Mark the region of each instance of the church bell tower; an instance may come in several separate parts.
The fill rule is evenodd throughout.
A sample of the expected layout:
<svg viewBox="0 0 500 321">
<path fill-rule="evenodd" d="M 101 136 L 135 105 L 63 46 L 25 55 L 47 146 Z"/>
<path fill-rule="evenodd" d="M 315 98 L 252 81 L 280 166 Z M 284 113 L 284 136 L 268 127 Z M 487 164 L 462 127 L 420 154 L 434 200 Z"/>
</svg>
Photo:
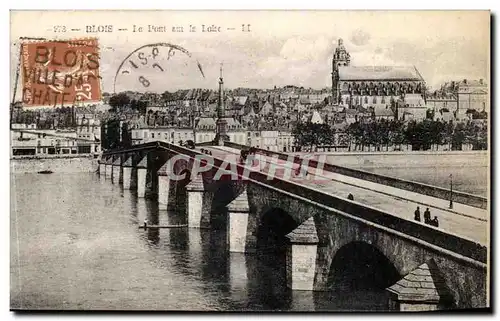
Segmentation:
<svg viewBox="0 0 500 321">
<path fill-rule="evenodd" d="M 343 39 L 338 39 L 338 45 L 333 55 L 332 62 L 332 87 L 333 103 L 337 105 L 340 101 L 340 94 L 339 73 L 339 67 L 345 66 L 349 66 L 350 62 L 350 54 L 346 50 L 343 44 Z"/>
</svg>

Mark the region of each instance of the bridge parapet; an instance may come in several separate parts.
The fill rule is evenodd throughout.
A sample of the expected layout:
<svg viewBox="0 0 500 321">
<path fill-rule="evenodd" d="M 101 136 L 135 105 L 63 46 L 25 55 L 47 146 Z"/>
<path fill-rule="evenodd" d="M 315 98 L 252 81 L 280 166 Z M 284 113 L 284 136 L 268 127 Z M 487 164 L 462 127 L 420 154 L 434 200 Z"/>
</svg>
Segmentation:
<svg viewBox="0 0 500 321">
<path fill-rule="evenodd" d="M 327 163 L 323 164 L 319 164 L 317 160 L 311 159 L 308 165 L 313 168 L 321 168 L 324 170 L 343 175 L 361 179 L 380 184 L 414 192 L 437 198 L 449 200 L 451 192 L 447 189 L 422 183 L 402 179 L 373 173 L 365 171 Z M 454 190 L 452 194 L 453 201 L 459 203 L 487 210 L 488 202 L 486 198 L 479 196 Z M 252 147 L 259 153 L 271 157 L 276 157 L 281 160 L 287 160 L 292 156 L 287 154 Z M 227 142 L 225 145 L 232 148 L 241 149 L 249 148 L 249 146 L 237 144 L 238 143 Z M 305 160 L 297 155 L 293 156 L 294 164 L 300 164 Z"/>
<path fill-rule="evenodd" d="M 286 192 L 292 197 L 298 197 L 307 202 L 312 202 L 318 204 L 315 206 L 325 207 L 336 212 L 334 214 L 348 215 L 352 218 L 357 218 L 368 221 L 412 237 L 422 242 L 424 242 L 475 260 L 479 262 L 486 263 L 487 255 L 487 248 L 479 243 L 447 232 L 398 217 L 357 202 L 334 196 L 312 188 L 304 186 L 294 182 L 286 181 L 276 178 L 271 181 L 266 181 L 265 174 L 253 172 L 251 176 L 252 179 L 267 188 L 273 189 L 282 192 Z"/>
</svg>

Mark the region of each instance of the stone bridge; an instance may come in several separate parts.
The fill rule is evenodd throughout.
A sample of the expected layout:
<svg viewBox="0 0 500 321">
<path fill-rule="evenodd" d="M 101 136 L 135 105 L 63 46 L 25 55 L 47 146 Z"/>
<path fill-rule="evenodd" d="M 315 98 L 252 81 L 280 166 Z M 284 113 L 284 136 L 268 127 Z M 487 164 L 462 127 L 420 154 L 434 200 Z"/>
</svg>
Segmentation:
<svg viewBox="0 0 500 321">
<path fill-rule="evenodd" d="M 192 149 L 162 142 L 152 142 L 127 149 L 104 152 L 99 164 L 99 173 L 116 184 L 122 184 L 124 189 L 136 190 L 138 196 L 156 199 L 161 210 L 174 210 L 185 214 L 188 227 L 226 229 L 229 252 L 281 252 L 285 258 L 280 264 L 286 264 L 288 286 L 294 290 L 326 291 L 337 286 L 357 287 L 367 282 L 378 288 L 387 289 L 391 298 L 388 303 L 392 309 L 407 310 L 430 310 L 444 308 L 483 308 L 489 306 L 487 279 L 487 245 L 428 225 L 399 217 L 391 213 L 282 177 L 269 177 L 260 167 L 240 162 L 237 156 L 212 153 L 208 148 L 199 147 Z"/>
</svg>

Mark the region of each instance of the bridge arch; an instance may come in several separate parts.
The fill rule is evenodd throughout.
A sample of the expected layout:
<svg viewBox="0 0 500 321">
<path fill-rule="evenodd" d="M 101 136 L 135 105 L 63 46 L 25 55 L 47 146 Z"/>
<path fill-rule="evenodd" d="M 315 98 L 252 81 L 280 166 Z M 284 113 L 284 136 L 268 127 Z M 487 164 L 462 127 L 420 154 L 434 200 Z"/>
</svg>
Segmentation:
<svg viewBox="0 0 500 321">
<path fill-rule="evenodd" d="M 182 175 L 183 172 L 187 170 L 192 171 L 192 167 L 193 163 L 191 159 L 187 156 L 178 154 L 174 154 L 168 161 L 173 163 L 171 165 L 173 169 L 173 173 L 177 175 Z"/>
<path fill-rule="evenodd" d="M 227 205 L 239 196 L 245 189 L 245 182 L 229 180 L 217 181 L 213 181 L 209 175 L 206 180 L 204 175 L 204 182 L 206 185 L 206 189 L 212 193 L 212 200 L 210 206 L 210 227 L 218 229 L 225 230 L 227 224 L 228 210 Z"/>
<path fill-rule="evenodd" d="M 386 288 L 392 285 L 402 278 L 402 276 L 391 260 L 376 246 L 363 241 L 352 241 L 342 246 L 335 252 L 330 265 L 327 286 L 330 290 L 351 290 L 355 291 L 362 290 L 367 290 L 382 291 Z"/>
<path fill-rule="evenodd" d="M 264 287 L 270 289 L 271 292 L 281 294 L 278 296 L 273 296 L 272 299 L 273 304 L 290 299 L 286 296 L 291 294 L 287 286 L 287 240 L 285 236 L 296 228 L 299 224 L 291 214 L 279 207 L 272 207 L 263 211 L 257 223 L 256 230 L 256 245 L 255 249 L 256 253 L 256 263 L 255 270 L 258 277 L 258 283 Z"/>
<path fill-rule="evenodd" d="M 293 216 L 281 208 L 277 207 L 273 207 L 263 212 L 258 223 L 257 230 L 257 251 L 263 253 L 281 253 L 283 254 L 286 248 L 286 238 L 285 236 L 299 226 L 300 222 L 297 222 Z"/>
</svg>

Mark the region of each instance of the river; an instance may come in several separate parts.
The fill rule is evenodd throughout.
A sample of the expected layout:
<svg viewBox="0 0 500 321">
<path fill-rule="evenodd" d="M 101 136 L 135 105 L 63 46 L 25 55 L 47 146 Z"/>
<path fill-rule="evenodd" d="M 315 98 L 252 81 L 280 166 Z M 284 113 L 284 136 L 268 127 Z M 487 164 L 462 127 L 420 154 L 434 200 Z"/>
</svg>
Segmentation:
<svg viewBox="0 0 500 321">
<path fill-rule="evenodd" d="M 248 310 L 335 311 L 358 310 L 385 310 L 387 305 L 387 296 L 383 290 L 367 290 L 360 288 L 339 287 L 330 292 L 290 291 L 286 286 L 284 258 L 278 255 L 230 254 L 226 246 L 225 231 L 181 228 L 144 231 L 137 226 L 146 216 L 151 221 L 159 219 L 162 224 L 185 224 L 185 218 L 174 212 L 159 211 L 156 202 L 137 198 L 134 194 L 92 173 L 55 173 L 50 175 L 28 174 L 11 174 L 10 254 L 11 309 L 106 310 L 142 310 L 237 311 Z"/>
</svg>

